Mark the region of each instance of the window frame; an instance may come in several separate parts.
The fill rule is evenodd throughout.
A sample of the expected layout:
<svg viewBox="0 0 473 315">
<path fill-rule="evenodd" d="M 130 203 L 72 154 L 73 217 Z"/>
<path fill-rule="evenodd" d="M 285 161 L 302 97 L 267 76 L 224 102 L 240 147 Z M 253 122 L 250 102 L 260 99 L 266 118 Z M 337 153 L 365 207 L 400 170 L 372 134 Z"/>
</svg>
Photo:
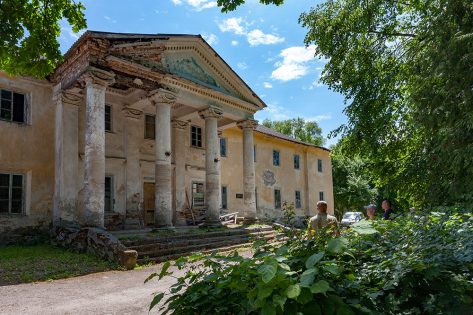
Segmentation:
<svg viewBox="0 0 473 315">
<path fill-rule="evenodd" d="M 203 142 L 202 131 L 202 127 L 195 125 L 191 125 L 190 132 L 190 143 L 191 147 L 198 148 L 203 148 Z M 193 137 L 194 134 L 196 135 L 196 143 L 194 146 L 193 139 L 194 141 Z M 199 142 L 200 141 L 200 145 L 199 147 Z M 194 132 L 194 128 L 195 128 L 195 132 Z M 199 140 L 199 136 L 200 136 L 200 140 Z"/>
<path fill-rule="evenodd" d="M 294 154 L 293 161 L 294 159 L 294 169 L 299 170 L 300 170 L 300 155 L 298 154 Z M 297 164 L 296 162 L 297 160 Z"/>
<path fill-rule="evenodd" d="M 28 124 L 28 94 L 21 92 L 17 92 L 17 91 L 4 88 L 0 88 L 0 120 L 2 121 L 20 124 Z M 22 121 L 15 120 L 15 95 L 19 95 L 23 98 L 22 113 Z M 2 118 L 2 111 L 6 111 L 6 109 L 2 110 L 3 106 L 1 105 L 5 102 L 10 102 L 10 109 L 8 110 L 10 113 L 10 118 Z M 11 93 L 9 99 L 3 97 L 3 91 Z"/>
<path fill-rule="evenodd" d="M 319 201 L 325 201 L 325 200 L 324 196 L 325 198 L 324 193 L 323 191 L 319 191 Z"/>
<path fill-rule="evenodd" d="M 144 139 L 153 140 L 157 139 L 156 138 L 156 115 L 146 114 L 144 116 Z M 149 124 L 148 123 L 147 118 L 152 118 L 153 120 L 153 124 L 154 126 L 152 134 L 152 138 L 151 136 L 147 134 L 147 128 Z"/>
<path fill-rule="evenodd" d="M 253 154 L 254 152 L 253 157 L 254 163 L 258 162 L 257 161 L 256 145 L 257 144 L 254 144 L 254 150 Z"/>
<path fill-rule="evenodd" d="M 227 153 L 228 149 L 227 144 L 227 139 L 225 138 L 219 138 L 220 152 L 220 157 L 227 157 Z M 225 154 L 222 154 L 222 142 L 223 144 L 224 149 L 223 153 Z"/>
<path fill-rule="evenodd" d="M 282 207 L 282 202 L 281 189 L 279 188 L 275 188 L 274 191 L 274 203 L 275 209 L 281 209 Z"/>
<path fill-rule="evenodd" d="M 8 191 L 8 199 L 1 199 L 8 201 L 8 208 L 6 212 L 0 212 L 0 215 L 22 215 L 25 213 L 26 195 L 26 174 L 16 173 L 0 172 L 0 175 L 8 175 L 8 186 L 2 186 L 3 188 L 7 187 Z M 12 204 L 14 200 L 13 197 L 13 188 L 21 188 L 21 206 L 19 212 L 12 212 Z M 13 176 L 21 176 L 21 187 L 13 186 Z M 16 198 L 15 201 L 19 201 Z"/>
<path fill-rule="evenodd" d="M 322 173 L 323 171 L 323 160 L 321 159 L 317 159 L 317 169 L 319 173 Z"/>
<path fill-rule="evenodd" d="M 275 166 L 279 167 L 281 165 L 280 160 L 280 151 L 278 150 L 273 149 L 272 157 L 273 161 L 273 166 Z M 277 161 L 276 163 L 275 155 L 277 152 Z"/>
<path fill-rule="evenodd" d="M 105 132 L 113 132 L 113 106 L 109 104 L 105 104 L 104 115 L 104 128 Z M 107 129 L 107 108 L 109 108 L 109 115 L 108 113 L 109 121 L 109 129 Z"/>
<path fill-rule="evenodd" d="M 302 203 L 301 192 L 300 190 L 296 190 L 295 193 L 295 208 L 297 209 L 301 209 L 302 207 Z"/>
<path fill-rule="evenodd" d="M 203 182 L 197 181 L 192 181 L 191 184 L 191 195 L 192 207 L 197 207 L 201 208 L 205 207 L 205 186 Z M 202 193 L 203 195 L 201 204 L 195 204 L 194 193 L 194 186 L 195 184 L 197 189 L 197 185 L 202 185 L 203 191 Z"/>
<path fill-rule="evenodd" d="M 221 187 L 221 208 L 226 210 L 227 208 L 228 210 L 228 186 L 224 185 L 222 186 Z M 224 193 L 225 190 L 225 195 Z"/>
</svg>

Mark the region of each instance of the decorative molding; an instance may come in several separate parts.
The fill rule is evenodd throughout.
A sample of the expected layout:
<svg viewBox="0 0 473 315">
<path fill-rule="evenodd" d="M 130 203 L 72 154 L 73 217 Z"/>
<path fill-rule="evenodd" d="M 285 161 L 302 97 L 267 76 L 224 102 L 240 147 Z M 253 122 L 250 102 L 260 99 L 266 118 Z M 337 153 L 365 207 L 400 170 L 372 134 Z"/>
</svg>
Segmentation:
<svg viewBox="0 0 473 315">
<path fill-rule="evenodd" d="M 141 119 L 143 112 L 139 110 L 128 107 L 124 107 L 122 110 L 123 113 L 126 118 L 137 119 Z"/>
<path fill-rule="evenodd" d="M 148 96 L 153 103 L 165 103 L 170 105 L 174 105 L 174 102 L 175 104 L 177 98 L 175 93 L 171 91 L 163 89 L 160 89 L 152 91 L 148 94 Z"/>
<path fill-rule="evenodd" d="M 267 186 L 273 186 L 276 182 L 275 174 L 270 170 L 264 170 L 262 176 L 264 183 Z"/>
<path fill-rule="evenodd" d="M 198 112 L 199 116 L 203 119 L 210 118 L 221 118 L 223 115 L 223 111 L 219 108 L 213 107 L 209 107 L 205 109 Z"/>
<path fill-rule="evenodd" d="M 188 128 L 189 124 L 188 122 L 179 120 L 174 120 L 170 123 L 172 123 L 172 127 L 178 129 L 182 130 L 186 130 Z"/>
<path fill-rule="evenodd" d="M 93 67 L 88 67 L 84 73 L 82 77 L 82 81 L 83 79 L 87 85 L 91 84 L 100 86 L 105 88 L 106 87 L 114 83 L 115 81 L 115 74 L 112 72 L 107 71 L 103 70 Z"/>
<path fill-rule="evenodd" d="M 248 120 L 241 121 L 237 123 L 237 126 L 242 129 L 251 129 L 255 130 L 258 125 L 258 121 L 256 120 L 250 119 L 246 119 Z"/>
<path fill-rule="evenodd" d="M 74 93 L 66 91 L 62 91 L 61 95 L 62 99 L 62 101 L 64 104 L 68 104 L 76 106 L 80 106 L 83 102 L 83 98 L 84 99 L 82 95 L 78 95 Z"/>
</svg>

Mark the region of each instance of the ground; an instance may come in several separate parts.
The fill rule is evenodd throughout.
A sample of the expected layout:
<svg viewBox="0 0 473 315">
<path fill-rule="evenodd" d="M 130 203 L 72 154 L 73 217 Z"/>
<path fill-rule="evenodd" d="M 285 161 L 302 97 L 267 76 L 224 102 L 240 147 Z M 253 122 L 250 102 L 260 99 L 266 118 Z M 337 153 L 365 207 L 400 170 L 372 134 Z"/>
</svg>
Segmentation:
<svg viewBox="0 0 473 315">
<path fill-rule="evenodd" d="M 174 278 L 165 278 L 159 281 L 153 280 L 144 285 L 144 280 L 153 272 L 158 272 L 163 264 L 159 264 L 143 268 L 139 270 L 102 272 L 73 278 L 45 282 L 14 285 L 0 287 L 1 315 L 37 314 L 147 314 L 151 300 L 156 292 L 165 292 L 173 282 Z M 158 309 L 156 308 L 149 314 L 158 314 Z M 180 274 L 184 271 L 176 271 L 176 274 Z"/>
</svg>

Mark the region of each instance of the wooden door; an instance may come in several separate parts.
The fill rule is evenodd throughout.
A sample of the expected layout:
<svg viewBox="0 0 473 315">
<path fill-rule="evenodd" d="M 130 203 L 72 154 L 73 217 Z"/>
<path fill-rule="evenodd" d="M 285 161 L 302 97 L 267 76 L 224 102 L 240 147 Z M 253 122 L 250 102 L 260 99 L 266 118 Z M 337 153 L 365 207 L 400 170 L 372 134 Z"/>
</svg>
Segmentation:
<svg viewBox="0 0 473 315">
<path fill-rule="evenodd" d="M 145 225 L 148 226 L 150 225 L 154 225 L 155 199 L 155 184 L 146 182 L 145 184 L 144 182 L 144 215 Z"/>
</svg>

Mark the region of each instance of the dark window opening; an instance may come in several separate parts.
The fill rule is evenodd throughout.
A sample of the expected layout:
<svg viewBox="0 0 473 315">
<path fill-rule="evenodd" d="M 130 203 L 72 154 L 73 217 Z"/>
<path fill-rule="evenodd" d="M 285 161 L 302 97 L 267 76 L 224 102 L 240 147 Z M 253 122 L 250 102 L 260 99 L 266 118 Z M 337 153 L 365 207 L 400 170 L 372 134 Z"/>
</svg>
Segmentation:
<svg viewBox="0 0 473 315">
<path fill-rule="evenodd" d="M 202 128 L 197 126 L 191 126 L 191 146 L 202 148 Z"/>
<path fill-rule="evenodd" d="M 320 201 L 324 201 L 324 192 L 319 192 L 319 199 Z"/>
<path fill-rule="evenodd" d="M 193 183 L 192 184 L 192 205 L 195 207 L 201 207 L 205 206 L 205 199 L 204 184 L 195 182 Z"/>
<path fill-rule="evenodd" d="M 155 139 L 155 122 L 156 124 L 155 116 L 149 115 L 145 115 L 145 139 Z"/>
<path fill-rule="evenodd" d="M 222 196 L 221 194 L 222 202 L 222 209 L 227 209 L 228 207 L 227 187 L 226 186 L 222 186 L 222 192 L 221 190 Z"/>
<path fill-rule="evenodd" d="M 300 169 L 300 156 L 298 155 L 294 155 L 294 168 L 296 169 Z"/>
<path fill-rule="evenodd" d="M 112 130 L 112 107 L 109 105 L 105 105 L 105 131 L 107 131 L 111 132 Z"/>
<path fill-rule="evenodd" d="M 0 92 L 0 119 L 10 121 L 24 123 L 26 122 L 25 108 L 26 104 L 26 98 L 24 94 L 12 92 L 12 91 L 2 89 Z"/>
<path fill-rule="evenodd" d="M 323 167 L 322 160 L 320 159 L 318 159 L 318 172 L 322 172 L 323 171 Z"/>
<path fill-rule="evenodd" d="M 105 191 L 104 204 L 105 212 L 112 212 L 113 210 L 113 181 L 112 177 L 108 176 L 106 176 L 105 179 Z"/>
<path fill-rule="evenodd" d="M 222 157 L 226 157 L 227 155 L 227 142 L 225 138 L 220 138 L 220 156 Z"/>
<path fill-rule="evenodd" d="M 280 209 L 281 207 L 281 191 L 279 189 L 275 189 L 274 191 L 274 195 L 275 209 Z"/>
<path fill-rule="evenodd" d="M 299 191 L 295 191 L 295 208 L 300 209 L 302 207 L 301 200 L 301 192 Z"/>
</svg>

